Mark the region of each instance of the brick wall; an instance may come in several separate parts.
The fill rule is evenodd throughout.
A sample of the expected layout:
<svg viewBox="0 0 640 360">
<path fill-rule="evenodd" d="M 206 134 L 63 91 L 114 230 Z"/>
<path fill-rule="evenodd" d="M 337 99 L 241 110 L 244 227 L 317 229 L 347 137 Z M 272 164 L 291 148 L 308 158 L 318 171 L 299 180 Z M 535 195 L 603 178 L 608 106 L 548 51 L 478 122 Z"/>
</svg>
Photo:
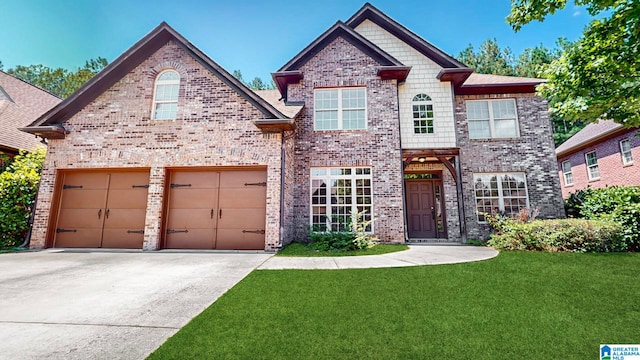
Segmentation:
<svg viewBox="0 0 640 360">
<path fill-rule="evenodd" d="M 468 239 L 484 239 L 489 233 L 488 225 L 477 222 L 473 174 L 478 173 L 525 172 L 530 208 L 539 208 L 539 218 L 555 218 L 564 216 L 564 211 L 557 171 L 551 125 L 547 110 L 548 106 L 545 100 L 533 94 L 501 94 L 497 95 L 476 95 L 456 96 L 456 112 L 457 132 L 460 149 L 461 172 Z M 500 99 L 503 98 L 516 98 L 520 137 L 512 139 L 491 139 L 469 140 L 465 101 L 483 99 Z"/>
<path fill-rule="evenodd" d="M 639 129 L 634 129 L 621 134 L 558 159 L 558 174 L 561 180 L 562 188 L 562 195 L 565 199 L 572 193 L 585 188 L 589 186 L 593 188 L 601 188 L 606 186 L 623 185 L 640 185 L 640 137 L 635 135 Z M 600 178 L 596 180 L 589 180 L 587 170 L 585 158 L 585 154 L 595 150 L 598 158 L 598 165 L 600 173 Z M 623 164 L 620 146 L 620 140 L 629 139 L 632 149 L 633 162 L 627 165 Z M 568 160 L 571 162 L 574 184 L 567 186 L 564 181 L 561 163 Z"/>
<path fill-rule="evenodd" d="M 312 58 L 301 69 L 305 78 L 298 84 L 288 86 L 288 101 L 302 101 L 306 104 L 297 122 L 294 151 L 295 157 L 294 175 L 296 186 L 294 190 L 293 221 L 291 233 L 299 240 L 306 240 L 310 223 L 310 167 L 339 167 L 368 166 L 372 167 L 373 187 L 374 225 L 376 234 L 383 242 L 404 242 L 404 217 L 402 195 L 402 167 L 398 118 L 397 85 L 395 80 L 380 80 L 376 75 L 378 64 L 342 38 L 337 38 Z M 314 131 L 313 125 L 314 95 L 314 87 L 338 87 L 340 86 L 366 86 L 367 104 L 367 129 L 351 131 Z"/>
<path fill-rule="evenodd" d="M 56 169 L 141 168 L 150 169 L 150 185 L 148 196 L 144 243 L 144 250 L 158 249 L 159 243 L 166 167 L 267 166 L 266 250 L 276 250 L 279 238 L 281 134 L 263 134 L 251 121 L 264 117 L 262 113 L 201 65 L 176 44 L 169 42 L 69 120 L 64 125 L 70 132 L 64 140 L 50 140 L 42 177 L 31 245 L 32 248 L 43 248 L 46 243 L 46 231 L 54 192 Z M 153 87 L 156 75 L 167 67 L 177 70 L 181 75 L 177 119 L 173 121 L 150 121 Z"/>
</svg>

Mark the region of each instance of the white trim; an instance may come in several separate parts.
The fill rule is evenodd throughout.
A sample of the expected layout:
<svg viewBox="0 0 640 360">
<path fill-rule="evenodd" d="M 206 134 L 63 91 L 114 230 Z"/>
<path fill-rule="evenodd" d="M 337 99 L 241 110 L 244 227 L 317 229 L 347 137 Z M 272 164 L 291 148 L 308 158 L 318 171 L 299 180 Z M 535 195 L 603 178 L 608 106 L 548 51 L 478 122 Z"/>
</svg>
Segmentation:
<svg viewBox="0 0 640 360">
<path fill-rule="evenodd" d="M 568 160 L 562 162 L 561 167 L 562 169 L 565 186 L 570 186 L 574 184 L 571 164 L 572 163 Z M 569 170 L 567 172 L 564 165 L 566 164 L 570 165 L 568 166 Z M 569 178 L 570 176 L 570 180 L 569 182 Z"/>
<path fill-rule="evenodd" d="M 154 82 L 153 91 L 152 101 L 151 116 L 151 120 L 175 120 L 177 116 L 177 110 L 178 100 L 179 94 L 176 94 L 175 99 L 173 99 L 165 100 L 167 99 L 159 100 L 156 99 L 158 88 L 159 86 L 176 85 L 178 86 L 178 91 L 179 93 L 180 77 L 180 73 L 174 69 L 166 69 L 158 73 Z M 176 113 L 173 117 L 165 118 L 157 118 L 157 106 L 163 104 L 175 104 L 176 108 Z M 169 72 L 175 73 L 178 77 L 178 79 L 163 80 L 159 80 L 162 75 Z"/>
<path fill-rule="evenodd" d="M 600 179 L 600 174 L 599 170 L 597 154 L 595 150 L 585 153 L 585 163 L 587 170 L 588 179 L 591 180 L 596 180 Z M 595 160 L 595 164 L 589 164 L 589 161 L 588 157 L 590 154 L 594 154 Z M 597 176 L 592 176 L 592 171 L 593 173 L 597 172 Z"/>
<path fill-rule="evenodd" d="M 426 135 L 435 133 L 435 118 L 434 101 L 430 96 L 423 92 L 417 94 L 412 98 L 411 105 L 411 113 L 413 129 L 413 135 Z M 431 112 L 432 116 L 423 118 L 419 117 L 415 118 L 415 113 L 414 106 L 425 106 L 425 115 Z M 426 132 L 416 132 L 417 129 L 422 129 L 422 126 L 416 127 L 415 121 L 427 121 Z M 426 96 L 428 100 L 416 100 L 416 98 L 421 95 Z M 431 126 L 428 125 L 429 121 L 431 121 Z M 427 131 L 431 128 L 431 132 Z M 430 111 L 428 108 L 430 105 Z M 420 112 L 420 110 L 417 111 Z"/>
<path fill-rule="evenodd" d="M 502 183 L 502 177 L 507 175 L 516 176 L 521 176 L 524 186 L 525 209 L 530 207 L 527 182 L 526 173 L 522 172 L 499 172 L 497 173 L 473 173 L 473 187 L 476 213 L 477 219 L 479 223 L 484 223 L 487 221 L 479 219 L 481 216 L 478 210 L 478 200 L 497 200 L 498 209 L 501 213 L 506 211 L 505 203 L 505 199 L 522 199 L 524 196 L 505 196 L 503 192 Z M 492 177 L 496 177 L 496 195 L 491 195 L 491 188 L 487 189 L 490 193 L 488 196 L 482 196 L 478 197 L 478 190 L 476 187 L 478 177 Z M 492 208 L 489 213 L 493 212 Z M 516 215 L 512 213 L 511 215 Z"/>
<path fill-rule="evenodd" d="M 368 127 L 367 95 L 366 87 L 358 86 L 360 87 L 347 87 L 325 88 L 320 88 L 314 89 L 314 104 L 313 119 L 314 131 L 339 131 L 362 130 L 366 130 Z M 364 128 L 346 129 L 344 127 L 344 120 L 343 118 L 344 112 L 350 110 L 364 110 Z M 364 99 L 364 107 L 344 108 L 342 103 L 343 99 L 343 90 L 363 90 Z M 316 107 L 317 93 L 326 91 L 337 91 L 337 108 L 317 109 Z M 317 129 L 316 114 L 319 112 L 327 112 L 330 111 L 337 111 L 337 128 L 323 129 Z"/>
</svg>

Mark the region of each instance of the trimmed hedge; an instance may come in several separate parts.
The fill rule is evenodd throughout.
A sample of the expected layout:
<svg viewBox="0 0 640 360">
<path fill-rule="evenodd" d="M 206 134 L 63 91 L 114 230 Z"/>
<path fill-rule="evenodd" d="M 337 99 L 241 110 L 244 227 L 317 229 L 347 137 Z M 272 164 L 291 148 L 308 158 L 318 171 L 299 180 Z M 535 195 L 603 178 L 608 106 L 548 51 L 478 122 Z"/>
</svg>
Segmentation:
<svg viewBox="0 0 640 360">
<path fill-rule="evenodd" d="M 624 251 L 628 248 L 624 238 L 622 225 L 616 222 L 608 221 L 577 219 L 538 220 L 528 222 L 519 222 L 506 218 L 501 218 L 491 222 L 496 229 L 496 233 L 490 236 L 487 244 L 497 249 L 514 250 L 528 250 L 558 252 L 609 252 Z"/>
</svg>

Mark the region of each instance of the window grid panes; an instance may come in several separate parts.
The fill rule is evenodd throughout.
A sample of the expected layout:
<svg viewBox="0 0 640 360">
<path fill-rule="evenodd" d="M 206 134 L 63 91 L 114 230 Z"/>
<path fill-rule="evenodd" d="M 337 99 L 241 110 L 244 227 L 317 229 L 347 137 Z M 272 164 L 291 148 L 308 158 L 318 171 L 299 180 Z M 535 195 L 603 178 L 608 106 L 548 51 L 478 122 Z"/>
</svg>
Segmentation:
<svg viewBox="0 0 640 360">
<path fill-rule="evenodd" d="M 519 136 L 515 99 L 502 99 L 500 100 L 475 100 L 466 102 L 467 117 L 469 128 L 469 135 L 471 139 L 500 138 L 514 138 Z"/>
<path fill-rule="evenodd" d="M 528 209 L 528 196 L 525 177 L 524 173 L 502 173 L 498 174 L 474 174 L 474 183 L 478 221 L 482 222 L 486 221 L 484 214 L 501 214 L 511 217 L 519 213 L 521 209 Z"/>
<path fill-rule="evenodd" d="M 620 146 L 623 164 L 625 165 L 633 163 L 633 159 L 631 146 L 630 141 L 629 139 L 625 139 L 621 141 L 620 142 Z"/>
<path fill-rule="evenodd" d="M 587 167 L 588 176 L 589 180 L 593 180 L 601 178 L 600 177 L 599 169 L 597 161 L 597 155 L 595 151 L 593 151 L 585 154 L 585 158 Z"/>
<path fill-rule="evenodd" d="M 311 225 L 313 231 L 343 231 L 348 230 L 351 224 L 351 218 L 352 212 L 364 212 L 363 221 L 372 220 L 372 180 L 370 168 L 312 168 L 311 173 Z M 370 223 L 366 230 L 371 232 L 372 228 Z"/>
<path fill-rule="evenodd" d="M 414 129 L 414 133 L 419 134 L 430 134 L 434 133 L 434 114 L 432 100 L 427 94 L 417 94 L 412 101 L 412 109 Z"/>
<path fill-rule="evenodd" d="M 152 118 L 156 120 L 166 120 L 175 119 L 177 114 L 177 106 L 178 100 L 180 75 L 175 71 L 169 70 L 161 73 L 156 80 L 155 86 Z"/>
<path fill-rule="evenodd" d="M 565 185 L 571 185 L 573 184 L 573 180 L 572 169 L 570 161 L 565 161 L 563 162 L 562 163 L 562 169 Z"/>
<path fill-rule="evenodd" d="M 315 130 L 347 130 L 366 129 L 366 88 L 340 88 L 338 89 L 321 89 L 315 90 L 314 99 L 314 124 Z"/>
</svg>

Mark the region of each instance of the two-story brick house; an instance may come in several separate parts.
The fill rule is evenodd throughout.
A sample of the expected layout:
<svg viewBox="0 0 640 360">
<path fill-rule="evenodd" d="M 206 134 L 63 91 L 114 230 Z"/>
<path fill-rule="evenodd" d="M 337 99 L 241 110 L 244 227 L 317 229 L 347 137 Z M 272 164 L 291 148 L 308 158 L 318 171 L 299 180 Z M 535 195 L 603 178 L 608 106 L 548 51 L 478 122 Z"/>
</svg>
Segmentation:
<svg viewBox="0 0 640 360">
<path fill-rule="evenodd" d="M 521 208 L 539 208 L 541 218 L 562 216 L 562 204 L 546 102 L 533 93 L 540 80 L 477 74 L 367 3 L 346 22 L 337 22 L 272 75 L 279 90 L 253 93 L 164 22 L 74 94 L 24 130 L 49 139 L 49 151 L 42 177 L 32 247 L 91 247 L 257 249 L 275 250 L 291 240 L 306 240 L 309 231 L 341 228 L 355 210 L 374 220 L 370 230 L 382 241 L 396 243 L 411 241 L 459 242 L 489 233 L 481 212 L 517 213 Z"/>
</svg>

